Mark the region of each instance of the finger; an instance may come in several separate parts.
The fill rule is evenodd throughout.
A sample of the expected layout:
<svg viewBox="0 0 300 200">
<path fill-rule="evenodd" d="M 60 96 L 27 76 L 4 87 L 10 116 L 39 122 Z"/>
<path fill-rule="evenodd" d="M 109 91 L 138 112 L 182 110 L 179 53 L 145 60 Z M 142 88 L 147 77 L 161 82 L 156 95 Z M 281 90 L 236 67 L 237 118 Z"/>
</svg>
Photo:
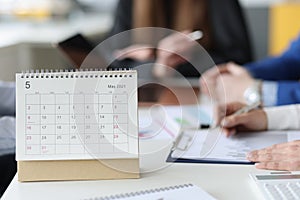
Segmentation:
<svg viewBox="0 0 300 200">
<path fill-rule="evenodd" d="M 154 50 L 153 49 L 151 46 L 143 45 L 131 45 L 131 46 L 121 49 L 117 50 L 113 53 L 114 55 L 117 59 L 132 58 L 139 58 L 141 54 L 142 55 L 146 53 L 144 52 L 148 53 Z"/>
<path fill-rule="evenodd" d="M 281 143 L 272 145 L 272 146 L 261 149 L 256 151 L 257 154 L 260 154 L 272 152 L 281 152 L 287 148 L 294 145 L 294 143 L 297 147 L 298 145 L 296 142 L 295 144 L 293 140 L 292 142 Z"/>
<path fill-rule="evenodd" d="M 202 76 L 201 78 L 205 81 L 209 79 L 214 79 L 221 74 L 226 72 L 228 71 L 227 68 L 227 64 L 223 64 L 218 66 L 213 67 L 205 72 Z"/>
<path fill-rule="evenodd" d="M 256 168 L 261 169 L 277 170 L 289 170 L 290 166 L 289 168 L 289 163 L 284 161 L 280 162 L 281 161 L 277 162 L 263 162 L 256 164 Z"/>
<path fill-rule="evenodd" d="M 286 156 L 293 156 L 299 154 L 300 148 L 297 144 L 291 143 L 287 143 L 289 144 L 284 144 L 284 147 L 282 144 L 280 148 L 275 147 L 267 148 L 263 150 L 258 152 L 259 155 L 268 154 L 266 153 L 271 153 L 276 154 L 276 153 L 280 154 L 284 154 Z"/>
<path fill-rule="evenodd" d="M 186 43 L 186 39 L 188 39 L 182 34 L 186 34 L 185 35 L 190 33 L 192 31 L 186 30 L 182 32 L 177 32 L 170 35 L 164 38 L 158 43 L 157 48 L 168 48 L 173 46 L 175 42 L 176 43 L 181 42 L 183 39 Z"/>
<path fill-rule="evenodd" d="M 238 110 L 244 107 L 246 105 L 240 102 L 231 102 L 233 103 L 226 104 L 226 114 L 227 116 L 232 114 Z"/>
<path fill-rule="evenodd" d="M 173 56 L 168 58 L 167 62 L 167 66 L 172 67 L 170 68 L 175 68 L 179 65 L 186 62 L 186 60 L 181 58 L 182 57 L 180 57 L 176 55 Z"/>
<path fill-rule="evenodd" d="M 207 70 L 202 74 L 201 78 L 205 83 L 205 80 L 208 80 L 210 78 L 215 77 L 218 72 L 217 66 L 213 67 Z"/>
<path fill-rule="evenodd" d="M 136 54 L 133 52 L 118 52 L 120 53 L 115 55 L 116 59 L 120 60 L 128 58 L 130 58 L 134 59 Z"/>
<path fill-rule="evenodd" d="M 179 64 L 186 62 L 184 59 L 177 55 L 172 53 L 160 51 L 163 53 L 160 53 L 157 57 L 156 63 L 163 65 L 167 67 L 171 67 L 174 68 Z"/>
<path fill-rule="evenodd" d="M 215 82 L 218 76 L 224 73 L 226 73 L 228 72 L 227 67 L 227 63 L 225 63 L 211 68 L 206 71 L 201 75 L 200 79 L 200 83 L 201 89 L 203 93 L 207 94 L 210 92 L 208 91 L 214 88 L 209 88 L 209 86 L 213 85 L 211 83 Z"/>
<path fill-rule="evenodd" d="M 230 63 L 226 63 L 224 64 L 218 65 L 217 70 L 218 68 L 218 73 L 222 74 L 225 73 L 229 73 L 230 72 L 228 68 L 228 67 Z"/>
<path fill-rule="evenodd" d="M 249 120 L 249 114 L 247 113 L 243 114 L 237 115 L 231 115 L 222 119 L 221 123 L 221 127 L 222 126 L 226 128 L 232 128 L 237 126 L 244 125 L 246 121 L 247 123 Z"/>
<path fill-rule="evenodd" d="M 285 144 L 279 144 L 273 145 L 269 147 L 263 149 L 257 150 L 251 151 L 253 152 L 248 153 L 247 158 L 252 161 L 264 161 L 259 159 L 261 158 L 265 158 L 263 157 L 270 154 L 277 155 L 282 155 L 282 158 L 278 158 L 280 159 L 284 159 L 288 154 L 289 152 L 289 155 L 293 155 L 293 153 L 298 153 L 296 152 L 299 148 L 297 145 L 296 150 L 294 148 L 290 148 L 290 144 L 289 146 L 288 143 L 283 143 Z"/>
<path fill-rule="evenodd" d="M 227 64 L 227 68 L 228 72 L 234 75 L 239 75 L 240 73 L 245 71 L 246 70 L 242 67 L 232 62 L 231 62 Z"/>
<path fill-rule="evenodd" d="M 286 155 L 281 153 L 266 153 L 264 154 L 256 154 L 252 155 L 252 154 L 247 156 L 247 159 L 253 162 L 267 162 L 271 161 L 275 162 L 276 161 L 280 161 L 285 159 Z"/>
<path fill-rule="evenodd" d="M 192 30 L 188 29 L 185 30 L 180 33 L 187 34 L 188 34 L 192 32 Z"/>
<path fill-rule="evenodd" d="M 200 80 L 201 86 L 205 88 L 205 86 L 208 90 L 210 89 L 212 90 L 216 88 L 208 88 L 209 85 L 211 85 L 211 83 L 216 83 L 218 80 L 219 76 L 227 72 L 226 65 L 222 65 L 220 66 L 211 68 L 211 69 L 207 71 L 201 76 Z"/>
<path fill-rule="evenodd" d="M 253 161 L 256 160 L 259 155 L 269 154 L 274 153 L 278 153 L 282 152 L 282 149 L 277 149 L 272 146 L 270 147 L 258 150 L 255 150 L 248 153 L 247 158 Z"/>
<path fill-rule="evenodd" d="M 226 104 L 222 104 L 214 106 L 213 111 L 213 117 L 216 124 L 217 125 L 219 125 L 221 121 L 226 115 Z"/>
<path fill-rule="evenodd" d="M 233 114 L 235 112 L 245 106 L 246 105 L 238 102 L 232 102 L 234 103 L 224 104 L 219 104 L 215 106 L 214 107 L 213 111 L 215 121 L 217 125 L 219 125 L 221 120 L 226 116 Z"/>
<path fill-rule="evenodd" d="M 257 155 L 261 155 L 272 154 L 285 154 L 286 152 L 286 147 L 282 148 L 267 148 L 257 152 Z"/>
<path fill-rule="evenodd" d="M 221 132 L 223 134 L 227 137 L 230 137 L 236 134 L 236 132 L 237 132 L 235 128 L 228 128 L 230 129 L 224 128 L 226 129 L 222 129 Z"/>
<path fill-rule="evenodd" d="M 290 147 L 300 147 L 300 141 L 298 140 L 294 140 L 296 141 L 292 141 L 284 143 L 276 144 L 271 147 L 275 148 L 279 148 Z"/>
<path fill-rule="evenodd" d="M 250 159 L 256 159 L 260 156 L 261 156 L 269 154 L 278 154 L 283 153 L 283 150 L 281 149 L 265 148 L 267 149 L 256 150 L 249 153 L 248 152 L 248 156 L 246 156 Z"/>
</svg>

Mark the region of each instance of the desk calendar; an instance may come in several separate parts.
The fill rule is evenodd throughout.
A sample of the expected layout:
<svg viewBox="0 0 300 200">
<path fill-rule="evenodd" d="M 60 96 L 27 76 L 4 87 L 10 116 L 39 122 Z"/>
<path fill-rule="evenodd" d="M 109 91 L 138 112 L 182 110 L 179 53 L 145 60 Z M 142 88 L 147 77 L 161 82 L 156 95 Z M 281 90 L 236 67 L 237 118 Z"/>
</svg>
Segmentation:
<svg viewBox="0 0 300 200">
<path fill-rule="evenodd" d="M 16 157 L 18 161 L 45 160 L 69 160 L 131 158 L 138 158 L 138 152 L 137 100 L 137 75 L 135 71 L 77 71 L 73 72 L 31 73 L 16 74 L 17 121 L 17 152 Z"/>
</svg>

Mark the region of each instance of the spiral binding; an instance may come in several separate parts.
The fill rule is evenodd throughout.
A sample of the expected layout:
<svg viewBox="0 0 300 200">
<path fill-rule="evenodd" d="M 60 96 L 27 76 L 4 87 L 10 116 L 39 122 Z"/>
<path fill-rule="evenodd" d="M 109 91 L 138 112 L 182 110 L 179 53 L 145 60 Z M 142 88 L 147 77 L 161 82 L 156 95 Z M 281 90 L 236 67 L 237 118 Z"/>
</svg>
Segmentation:
<svg viewBox="0 0 300 200">
<path fill-rule="evenodd" d="M 34 70 L 30 70 L 22 71 L 20 77 L 23 78 L 29 79 L 29 78 L 33 79 L 34 78 L 51 78 L 49 79 L 56 78 L 114 78 L 112 77 L 119 78 L 117 77 L 122 78 L 132 77 L 132 72 L 136 72 L 136 70 L 125 68 L 110 69 L 108 70 L 99 69 L 95 68 L 96 69 L 62 69 L 50 70 L 46 69 Z M 104 72 L 100 74 L 95 74 L 98 72 Z"/>
<path fill-rule="evenodd" d="M 85 199 L 86 200 L 117 200 L 123 198 L 139 196 L 154 193 L 161 192 L 165 191 L 178 189 L 191 187 L 194 185 L 190 183 L 187 184 L 178 185 L 172 186 L 159 188 L 146 190 L 143 190 L 135 192 L 126 193 L 114 195 L 112 195 L 104 197 L 100 197 Z"/>
</svg>

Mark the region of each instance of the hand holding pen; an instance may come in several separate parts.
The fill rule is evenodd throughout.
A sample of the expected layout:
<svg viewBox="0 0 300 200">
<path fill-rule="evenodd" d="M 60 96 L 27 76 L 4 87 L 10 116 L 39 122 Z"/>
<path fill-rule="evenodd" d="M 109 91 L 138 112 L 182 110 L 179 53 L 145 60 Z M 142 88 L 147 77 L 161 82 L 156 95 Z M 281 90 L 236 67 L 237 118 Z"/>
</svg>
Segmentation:
<svg viewBox="0 0 300 200">
<path fill-rule="evenodd" d="M 216 112 L 219 119 L 217 121 L 220 126 L 227 137 L 234 135 L 238 131 L 262 131 L 267 129 L 267 117 L 265 112 L 261 109 L 255 109 L 259 107 L 259 103 L 247 106 L 245 104 L 239 103 L 231 103 L 219 107 L 217 112 Z"/>
<path fill-rule="evenodd" d="M 122 49 L 118 49 L 113 53 L 115 58 L 119 60 L 128 59 L 132 59 L 141 62 L 152 61 L 157 59 L 163 64 L 167 64 L 172 67 L 179 62 L 186 62 L 185 60 L 180 58 L 180 56 L 160 50 L 165 49 L 163 50 L 174 51 L 180 53 L 184 53 L 184 51 L 187 51 L 196 43 L 191 41 L 200 40 L 203 36 L 203 32 L 199 30 L 194 32 L 186 31 L 179 33 L 174 33 L 162 39 L 159 43 L 157 47 L 155 47 L 151 44 L 133 44 L 129 46 Z M 187 37 L 184 36 L 185 33 Z"/>
<path fill-rule="evenodd" d="M 161 78 L 165 78 L 166 76 L 170 76 L 174 72 L 173 68 L 175 68 L 179 65 L 188 61 L 185 59 L 191 56 L 195 46 L 198 44 L 195 40 L 199 40 L 203 37 L 203 33 L 199 30 L 193 32 L 186 30 L 180 33 L 174 33 L 166 37 L 159 42 L 157 46 L 155 54 L 156 54 L 156 63 L 154 64 L 153 71 L 154 76 Z"/>
</svg>

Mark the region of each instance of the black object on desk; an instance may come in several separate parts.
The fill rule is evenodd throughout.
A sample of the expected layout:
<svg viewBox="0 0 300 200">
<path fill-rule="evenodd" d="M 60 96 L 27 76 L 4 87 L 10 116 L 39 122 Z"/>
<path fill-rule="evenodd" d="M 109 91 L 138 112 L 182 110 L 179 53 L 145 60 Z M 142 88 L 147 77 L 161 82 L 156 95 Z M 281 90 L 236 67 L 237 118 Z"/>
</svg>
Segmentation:
<svg viewBox="0 0 300 200">
<path fill-rule="evenodd" d="M 1 197 L 10 183 L 17 171 L 17 163 L 15 159 L 15 154 L 10 154 L 6 155 L 0 156 L 0 193 L 0 197 Z"/>
</svg>

